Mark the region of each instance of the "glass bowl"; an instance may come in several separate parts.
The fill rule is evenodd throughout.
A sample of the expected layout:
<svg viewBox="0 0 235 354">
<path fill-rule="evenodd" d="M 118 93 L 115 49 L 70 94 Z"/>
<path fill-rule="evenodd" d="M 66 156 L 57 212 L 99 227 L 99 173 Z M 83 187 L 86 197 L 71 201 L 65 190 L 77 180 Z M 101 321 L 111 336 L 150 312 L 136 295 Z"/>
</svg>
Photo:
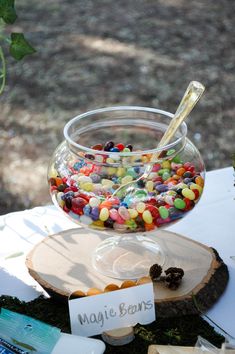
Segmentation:
<svg viewBox="0 0 235 354">
<path fill-rule="evenodd" d="M 165 257 L 164 253 L 157 241 L 157 231 L 182 218 L 195 207 L 201 196 L 204 184 L 205 167 L 199 151 L 187 137 L 187 127 L 185 123 L 182 124 L 168 145 L 158 148 L 158 144 L 173 117 L 171 113 L 152 108 L 128 106 L 99 109 L 82 114 L 74 118 L 67 123 L 64 129 L 65 140 L 58 146 L 52 157 L 48 170 L 48 180 L 52 199 L 54 204 L 76 223 L 91 230 L 106 233 L 108 238 L 100 244 L 92 256 L 94 268 L 102 273 L 115 278 L 135 278 L 146 275 L 146 271 L 151 264 L 156 263 L 163 265 Z M 134 253 L 139 256 L 138 267 L 132 265 L 130 254 Z M 148 237 L 149 232 L 156 234 L 156 241 Z M 147 178 L 140 177 L 148 170 Z M 128 186 L 123 188 L 119 186 Z"/>
</svg>

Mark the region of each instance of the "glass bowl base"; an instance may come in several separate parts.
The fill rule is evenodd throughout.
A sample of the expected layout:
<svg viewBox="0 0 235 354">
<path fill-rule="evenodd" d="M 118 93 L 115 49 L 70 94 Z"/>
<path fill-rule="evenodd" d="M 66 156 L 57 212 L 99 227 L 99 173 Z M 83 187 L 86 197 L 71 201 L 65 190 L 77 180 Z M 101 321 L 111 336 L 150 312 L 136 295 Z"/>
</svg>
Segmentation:
<svg viewBox="0 0 235 354">
<path fill-rule="evenodd" d="M 109 277 L 120 279 L 137 279 L 144 276 L 148 276 L 150 267 L 157 262 L 162 267 L 165 261 L 165 255 L 160 245 L 155 241 L 145 236 L 140 235 L 136 236 L 123 235 L 121 236 L 116 236 L 110 237 L 100 243 L 92 254 L 92 264 L 95 270 Z"/>
</svg>

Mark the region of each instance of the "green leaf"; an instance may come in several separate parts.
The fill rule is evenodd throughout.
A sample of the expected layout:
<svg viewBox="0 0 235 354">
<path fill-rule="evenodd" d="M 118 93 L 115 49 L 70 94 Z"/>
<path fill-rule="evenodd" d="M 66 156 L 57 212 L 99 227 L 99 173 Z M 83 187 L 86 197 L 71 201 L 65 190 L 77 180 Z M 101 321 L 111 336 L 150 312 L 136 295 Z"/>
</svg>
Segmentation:
<svg viewBox="0 0 235 354">
<path fill-rule="evenodd" d="M 11 35 L 10 54 L 17 60 L 21 60 L 24 56 L 35 53 L 36 51 L 29 43 L 25 38 L 23 34 L 21 33 L 12 33 Z"/>
<path fill-rule="evenodd" d="M 17 17 L 17 16 L 14 5 L 14 0 L 0 0 L 0 18 L 2 18 L 3 19 L 5 23 L 9 24 L 13 24 L 15 21 Z"/>
</svg>

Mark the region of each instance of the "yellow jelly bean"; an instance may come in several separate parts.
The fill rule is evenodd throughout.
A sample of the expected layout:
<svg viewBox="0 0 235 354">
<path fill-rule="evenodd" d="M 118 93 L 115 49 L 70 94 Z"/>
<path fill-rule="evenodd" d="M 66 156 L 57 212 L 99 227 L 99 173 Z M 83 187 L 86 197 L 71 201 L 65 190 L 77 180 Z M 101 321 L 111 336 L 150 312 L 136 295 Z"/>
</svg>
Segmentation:
<svg viewBox="0 0 235 354">
<path fill-rule="evenodd" d="M 65 206 L 65 201 L 60 198 L 65 194 L 62 192 L 58 192 L 56 197 L 57 199 L 57 203 L 58 201 L 59 206 L 63 208 L 64 204 Z"/>
<path fill-rule="evenodd" d="M 142 217 L 145 222 L 145 223 L 150 224 L 152 224 L 153 220 L 151 212 L 149 210 L 145 210 L 142 215 Z"/>
<path fill-rule="evenodd" d="M 102 179 L 101 183 L 102 183 L 103 186 L 106 186 L 110 188 L 113 186 L 114 182 L 108 179 Z"/>
<path fill-rule="evenodd" d="M 110 163 L 108 164 L 114 163 L 114 160 L 113 159 L 109 157 L 109 158 L 106 159 L 106 163 Z"/>
<path fill-rule="evenodd" d="M 104 228 L 104 222 L 100 220 L 96 220 L 98 221 L 92 221 L 94 222 L 90 225 L 96 228 Z"/>
<path fill-rule="evenodd" d="M 135 209 L 130 208 L 129 210 L 128 208 L 128 211 L 130 215 L 131 218 L 133 219 L 137 217 L 138 215 L 138 211 Z"/>
<path fill-rule="evenodd" d="M 198 190 L 200 195 L 201 195 L 203 188 L 199 185 L 195 183 L 191 183 L 190 186 L 190 188 L 191 190 L 196 189 Z"/>
<path fill-rule="evenodd" d="M 187 198 L 191 200 L 194 200 L 195 198 L 195 194 L 192 190 L 188 188 L 184 188 L 182 191 L 182 195 Z"/>
<path fill-rule="evenodd" d="M 148 182 L 147 180 L 146 187 L 146 188 L 148 192 L 152 192 L 154 188 L 154 184 L 153 181 L 149 180 Z"/>
<path fill-rule="evenodd" d="M 51 178 L 56 178 L 58 175 L 58 173 L 54 166 L 51 166 L 51 167 L 48 173 L 48 177 Z"/>
<path fill-rule="evenodd" d="M 80 185 L 81 189 L 85 190 L 85 191 L 89 192 L 93 191 L 94 186 L 93 183 L 89 182 L 85 182 L 87 183 L 81 183 Z"/>
<path fill-rule="evenodd" d="M 137 203 L 136 208 L 136 209 L 139 213 L 143 213 L 146 207 L 145 204 L 146 203 L 141 202 Z"/>
<path fill-rule="evenodd" d="M 108 208 L 104 207 L 105 208 L 102 208 L 99 215 L 99 219 L 102 221 L 106 221 L 109 217 L 109 212 Z"/>
<path fill-rule="evenodd" d="M 117 170 L 117 168 L 113 167 L 108 167 L 107 170 L 107 174 L 110 175 L 115 175 Z"/>
<path fill-rule="evenodd" d="M 121 184 L 126 184 L 132 181 L 133 179 L 133 177 L 129 175 L 126 176 L 121 179 Z"/>
<path fill-rule="evenodd" d="M 126 169 L 122 167 L 118 167 L 120 168 L 117 168 L 117 172 L 116 173 L 117 177 L 123 177 L 125 175 L 126 171 Z"/>
<path fill-rule="evenodd" d="M 165 160 L 167 161 L 163 161 L 161 166 L 162 166 L 163 169 L 170 169 L 171 168 L 171 164 L 169 160 Z"/>
</svg>

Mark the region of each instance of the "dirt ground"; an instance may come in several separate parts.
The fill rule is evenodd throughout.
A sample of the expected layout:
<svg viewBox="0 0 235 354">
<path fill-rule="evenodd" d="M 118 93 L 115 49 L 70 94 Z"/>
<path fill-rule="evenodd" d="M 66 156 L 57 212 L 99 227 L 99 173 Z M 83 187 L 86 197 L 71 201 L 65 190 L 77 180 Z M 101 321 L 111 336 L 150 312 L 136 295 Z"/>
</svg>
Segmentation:
<svg viewBox="0 0 235 354">
<path fill-rule="evenodd" d="M 62 132 L 64 124 L 71 118 L 78 114 L 95 108 L 113 105 L 139 105 L 155 107 L 174 112 L 189 81 L 194 80 L 201 81 L 206 87 L 206 92 L 188 120 L 189 137 L 198 147 L 206 164 L 207 171 L 231 165 L 231 153 L 235 151 L 235 59 L 235 29 L 234 22 L 235 4 L 234 0 L 145 0 L 92 0 L 42 0 L 38 1 L 18 0 L 16 5 L 19 18 L 11 30 L 24 32 L 26 36 L 37 49 L 37 53 L 18 63 L 7 57 L 8 70 L 7 87 L 0 99 L 0 152 L 0 214 L 44 204 L 51 203 L 47 187 L 46 176 L 47 166 L 52 153 L 63 137 Z"/>
</svg>

